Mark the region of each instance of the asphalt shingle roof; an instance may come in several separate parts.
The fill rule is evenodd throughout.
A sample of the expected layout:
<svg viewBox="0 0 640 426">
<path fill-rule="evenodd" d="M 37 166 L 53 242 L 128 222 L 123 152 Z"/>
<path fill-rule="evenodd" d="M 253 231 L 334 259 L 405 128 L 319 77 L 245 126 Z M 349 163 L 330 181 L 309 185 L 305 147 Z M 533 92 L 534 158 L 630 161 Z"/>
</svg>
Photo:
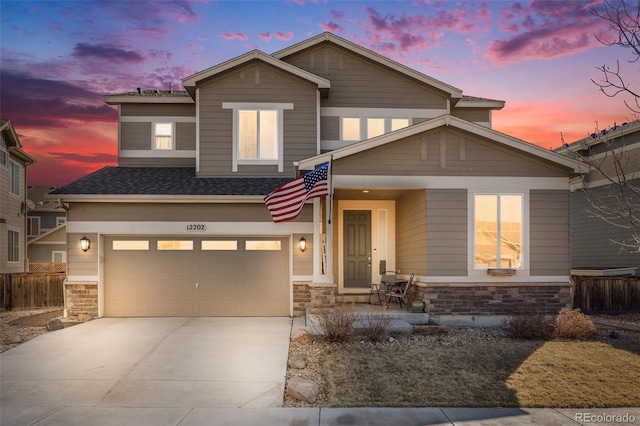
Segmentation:
<svg viewBox="0 0 640 426">
<path fill-rule="evenodd" d="M 266 195 L 283 184 L 293 179 L 293 177 L 284 178 L 244 177 L 221 177 L 201 178 L 195 176 L 195 168 L 179 167 L 105 167 L 70 184 L 57 189 L 49 194 L 64 195 L 199 195 Z"/>
</svg>

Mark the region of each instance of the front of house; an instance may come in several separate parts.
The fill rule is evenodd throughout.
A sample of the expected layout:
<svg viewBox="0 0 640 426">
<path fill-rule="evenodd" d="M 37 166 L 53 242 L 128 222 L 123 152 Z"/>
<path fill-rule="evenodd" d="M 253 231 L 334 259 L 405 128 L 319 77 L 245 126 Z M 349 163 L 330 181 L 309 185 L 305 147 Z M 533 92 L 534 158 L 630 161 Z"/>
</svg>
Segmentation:
<svg viewBox="0 0 640 426">
<path fill-rule="evenodd" d="M 501 315 L 533 311 L 552 314 L 571 305 L 569 238 L 569 179 L 579 171 L 574 161 L 491 129 L 491 112 L 503 108 L 502 101 L 463 96 L 461 91 L 327 32 L 270 55 L 256 50 L 183 79 L 184 91 L 142 91 L 106 97 L 106 103 L 119 106 L 119 167 L 107 167 L 53 192 L 53 196 L 68 205 L 68 274 L 64 292 L 68 316 L 289 316 L 340 301 L 366 300 L 372 282 L 379 282 L 382 271 L 393 270 L 402 276 L 416 273 L 412 297 L 424 300 L 427 311 L 434 315 Z M 262 198 L 269 192 L 329 161 L 332 196 L 310 200 L 296 219 L 275 224 Z M 89 248 L 79 246 L 82 238 L 90 240 Z"/>
</svg>

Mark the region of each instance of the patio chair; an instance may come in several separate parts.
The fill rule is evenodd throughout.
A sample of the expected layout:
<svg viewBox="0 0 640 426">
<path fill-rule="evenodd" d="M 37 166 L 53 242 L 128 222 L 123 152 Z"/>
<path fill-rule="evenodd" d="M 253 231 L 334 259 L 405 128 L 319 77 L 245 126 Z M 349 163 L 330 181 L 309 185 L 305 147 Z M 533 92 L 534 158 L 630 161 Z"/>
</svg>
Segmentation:
<svg viewBox="0 0 640 426">
<path fill-rule="evenodd" d="M 370 290 L 370 293 L 368 303 L 371 304 L 371 296 L 376 293 L 379 303 L 383 302 L 381 295 L 386 295 L 390 288 L 388 284 L 394 282 L 396 278 L 396 271 L 386 271 L 381 277 L 380 283 L 372 283 Z"/>
<path fill-rule="evenodd" d="M 415 275 L 413 272 L 407 282 L 403 285 L 393 286 L 386 294 L 389 304 L 394 297 L 402 309 L 404 301 L 408 308 L 409 304 L 407 298 L 408 291 L 411 285 Z"/>
</svg>

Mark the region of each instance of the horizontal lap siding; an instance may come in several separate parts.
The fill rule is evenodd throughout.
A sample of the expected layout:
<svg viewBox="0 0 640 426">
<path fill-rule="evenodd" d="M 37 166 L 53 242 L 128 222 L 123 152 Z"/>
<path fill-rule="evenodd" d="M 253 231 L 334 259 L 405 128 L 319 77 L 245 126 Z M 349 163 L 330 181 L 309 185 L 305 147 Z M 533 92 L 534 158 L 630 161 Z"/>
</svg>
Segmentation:
<svg viewBox="0 0 640 426">
<path fill-rule="evenodd" d="M 195 108 L 195 104 L 157 104 L 122 104 L 120 108 L 120 114 L 122 117 L 131 116 L 149 116 L 153 117 L 158 116 L 164 116 L 169 117 L 173 116 L 188 117 L 196 117 Z M 162 101 L 163 97 L 157 100 Z"/>
<path fill-rule="evenodd" d="M 410 191 L 396 201 L 396 262 L 397 268 L 406 273 L 415 273 L 418 275 L 425 275 L 427 272 L 427 255 L 426 251 L 427 229 L 426 196 L 426 191 Z"/>
<path fill-rule="evenodd" d="M 69 221 L 100 221 L 104 222 L 113 221 L 156 221 L 177 222 L 192 221 L 209 222 L 272 222 L 272 218 L 265 205 L 261 203 L 251 204 L 179 204 L 111 203 L 107 204 L 101 203 L 74 203 L 69 212 Z M 312 207 L 309 203 L 305 207 L 297 220 L 305 222 L 312 222 Z"/>
<path fill-rule="evenodd" d="M 205 175 L 231 175 L 233 130 L 232 125 L 233 110 L 229 109 L 222 109 L 222 102 L 271 103 L 294 103 L 294 110 L 284 110 L 284 175 L 293 175 L 293 162 L 317 154 L 317 86 L 311 83 L 265 64 L 252 62 L 238 69 L 232 70 L 202 84 L 199 89 L 200 113 L 200 174 Z M 273 176 L 275 172 L 273 167 L 266 166 L 248 167 L 240 165 L 234 175 Z M 259 84 L 256 84 L 256 72 L 259 72 Z"/>
<path fill-rule="evenodd" d="M 482 123 L 487 122 L 491 122 L 491 111 L 484 109 L 460 108 L 453 108 L 451 113 L 453 116 L 461 118 L 468 121 Z"/>
<path fill-rule="evenodd" d="M 121 135 L 120 142 L 120 149 L 125 150 L 151 150 L 152 134 L 152 122 L 122 122 L 120 125 L 120 131 Z"/>
<path fill-rule="evenodd" d="M 467 194 L 467 190 L 435 190 L 429 189 L 426 194 L 427 240 L 427 267 L 426 276 L 467 276 L 468 251 L 467 235 L 468 217 Z"/>
<path fill-rule="evenodd" d="M 530 195 L 530 265 L 530 272 L 532 276 L 543 276 L 568 275 L 570 271 L 569 218 L 569 191 L 553 190 L 531 190 Z"/>
<path fill-rule="evenodd" d="M 638 267 L 640 272 L 640 254 L 621 250 L 621 246 L 612 241 L 623 241 L 630 238 L 631 234 L 629 230 L 609 224 L 595 214 L 595 210 L 582 191 L 571 192 L 571 233 L 572 255 L 571 263 L 573 268 L 598 267 Z M 599 187 L 592 190 L 595 195 L 601 197 L 607 195 L 608 187 Z M 612 207 L 614 203 L 603 198 L 605 205 Z M 640 186 L 640 179 L 631 182 Z"/>
<path fill-rule="evenodd" d="M 61 251 L 66 252 L 66 240 L 60 244 L 32 244 L 28 246 L 29 263 L 48 263 L 52 262 L 52 251 Z"/>
<path fill-rule="evenodd" d="M 567 172 L 554 165 L 532 157 L 494 142 L 476 137 L 466 133 L 449 130 L 436 129 L 352 155 L 335 163 L 334 172 L 342 174 L 417 176 L 431 175 L 436 176 L 512 176 L 567 177 Z"/>
<path fill-rule="evenodd" d="M 282 59 L 293 65 L 329 79 L 331 83 L 329 99 L 322 99 L 322 107 L 361 107 L 447 109 L 447 99 L 446 95 L 398 72 L 389 69 L 375 62 L 335 45 L 322 44 L 297 53 Z M 328 66 L 324 63 L 328 57 Z"/>
</svg>

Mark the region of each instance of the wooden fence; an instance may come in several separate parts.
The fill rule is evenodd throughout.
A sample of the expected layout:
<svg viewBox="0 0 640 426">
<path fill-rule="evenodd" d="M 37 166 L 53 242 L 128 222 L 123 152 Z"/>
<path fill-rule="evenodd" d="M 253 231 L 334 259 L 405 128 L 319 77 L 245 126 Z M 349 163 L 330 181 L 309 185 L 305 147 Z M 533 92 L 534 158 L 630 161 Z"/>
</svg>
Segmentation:
<svg viewBox="0 0 640 426">
<path fill-rule="evenodd" d="M 573 276 L 572 279 L 575 285 L 574 302 L 574 308 L 580 308 L 583 312 L 590 313 L 610 313 L 640 311 L 640 277 L 604 277 L 582 276 Z"/>
<path fill-rule="evenodd" d="M 63 284 L 66 275 L 62 273 L 15 273 L 13 274 L 0 274 L 0 306 L 6 310 L 10 310 L 14 308 L 19 308 L 64 307 Z"/>
</svg>

